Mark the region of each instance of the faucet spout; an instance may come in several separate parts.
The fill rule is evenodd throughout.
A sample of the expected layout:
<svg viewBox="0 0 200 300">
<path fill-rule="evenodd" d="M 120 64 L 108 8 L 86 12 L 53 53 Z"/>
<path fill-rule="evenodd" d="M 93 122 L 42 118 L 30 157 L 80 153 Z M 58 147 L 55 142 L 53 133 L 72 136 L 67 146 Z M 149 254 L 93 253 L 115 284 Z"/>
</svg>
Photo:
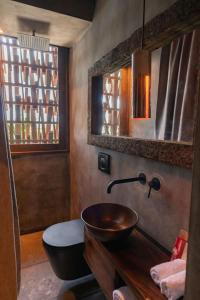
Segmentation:
<svg viewBox="0 0 200 300">
<path fill-rule="evenodd" d="M 140 173 L 138 177 L 131 178 L 121 179 L 114 180 L 109 183 L 107 187 L 107 193 L 109 193 L 110 195 L 113 186 L 117 184 L 119 184 L 133 182 L 139 181 L 142 184 L 146 184 L 146 175 L 142 173 Z"/>
</svg>

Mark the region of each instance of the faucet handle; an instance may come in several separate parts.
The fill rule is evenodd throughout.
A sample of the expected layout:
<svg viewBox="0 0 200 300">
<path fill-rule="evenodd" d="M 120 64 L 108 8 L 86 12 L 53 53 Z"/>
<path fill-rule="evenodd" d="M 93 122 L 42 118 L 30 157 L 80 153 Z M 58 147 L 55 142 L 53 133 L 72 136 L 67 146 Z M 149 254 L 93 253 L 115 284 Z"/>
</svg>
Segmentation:
<svg viewBox="0 0 200 300">
<path fill-rule="evenodd" d="M 160 185 L 160 180 L 158 178 L 154 177 L 149 183 L 149 188 L 148 199 L 150 196 L 152 188 L 153 189 L 157 191 L 160 190 L 161 184 Z"/>
</svg>

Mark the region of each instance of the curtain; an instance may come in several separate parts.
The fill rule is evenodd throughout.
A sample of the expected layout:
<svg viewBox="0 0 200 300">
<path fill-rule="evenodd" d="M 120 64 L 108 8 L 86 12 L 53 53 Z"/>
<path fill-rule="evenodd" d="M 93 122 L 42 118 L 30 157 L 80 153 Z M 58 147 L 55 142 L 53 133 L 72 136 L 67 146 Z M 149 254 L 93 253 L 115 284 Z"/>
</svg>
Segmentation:
<svg viewBox="0 0 200 300">
<path fill-rule="evenodd" d="M 197 88 L 197 80 L 198 64 L 200 52 L 200 30 L 195 30 L 171 42 L 171 44 L 163 47 L 161 53 L 159 78 L 158 95 L 156 118 L 156 135 L 157 139 L 189 142 L 192 142 L 193 134 L 195 111 L 195 104 Z"/>
<path fill-rule="evenodd" d="M 2 88 L 0 86 L 0 299 L 5 300 L 16 300 L 20 285 L 20 248 L 19 229 L 18 214 L 14 181 L 11 157 L 10 152 L 8 141 L 7 134 L 4 111 L 3 96 Z"/>
</svg>

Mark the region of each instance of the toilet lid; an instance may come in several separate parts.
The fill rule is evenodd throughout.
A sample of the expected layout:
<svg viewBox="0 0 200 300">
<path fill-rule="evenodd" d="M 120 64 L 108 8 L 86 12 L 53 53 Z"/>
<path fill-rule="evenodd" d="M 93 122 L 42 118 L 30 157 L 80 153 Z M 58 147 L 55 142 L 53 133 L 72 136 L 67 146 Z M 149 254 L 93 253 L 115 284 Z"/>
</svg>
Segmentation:
<svg viewBox="0 0 200 300">
<path fill-rule="evenodd" d="M 43 236 L 43 241 L 49 245 L 51 246 L 62 247 L 70 246 L 84 242 L 84 224 L 82 220 L 81 219 L 77 219 L 77 220 L 68 221 L 56 224 L 51 226 L 44 231 Z"/>
</svg>

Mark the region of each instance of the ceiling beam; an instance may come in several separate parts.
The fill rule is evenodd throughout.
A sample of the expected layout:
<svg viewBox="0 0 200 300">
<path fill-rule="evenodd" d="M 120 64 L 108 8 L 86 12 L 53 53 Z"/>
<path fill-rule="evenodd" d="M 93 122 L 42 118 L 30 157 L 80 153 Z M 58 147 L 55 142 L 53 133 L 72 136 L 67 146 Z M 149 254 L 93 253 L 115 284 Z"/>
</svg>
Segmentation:
<svg viewBox="0 0 200 300">
<path fill-rule="evenodd" d="M 15 0 L 13 1 L 18 2 L 33 6 L 44 9 L 67 15 L 89 21 L 92 21 L 93 19 L 94 12 L 95 8 L 96 0 L 47 0 L 43 1 L 39 0 Z"/>
</svg>

